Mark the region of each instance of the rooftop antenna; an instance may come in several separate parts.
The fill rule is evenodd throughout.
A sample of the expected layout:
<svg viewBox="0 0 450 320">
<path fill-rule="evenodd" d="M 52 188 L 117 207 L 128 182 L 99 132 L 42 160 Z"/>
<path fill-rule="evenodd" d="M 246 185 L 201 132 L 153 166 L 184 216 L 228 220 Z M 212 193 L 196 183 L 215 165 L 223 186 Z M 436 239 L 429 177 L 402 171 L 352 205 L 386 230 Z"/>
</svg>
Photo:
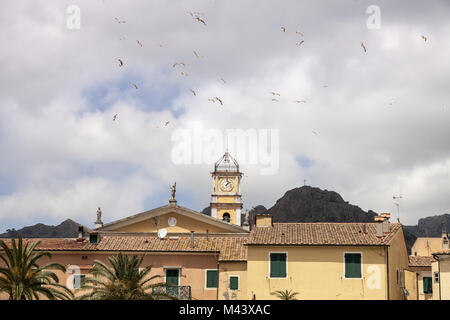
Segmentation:
<svg viewBox="0 0 450 320">
<path fill-rule="evenodd" d="M 400 223 L 400 200 L 403 198 L 400 192 L 399 193 L 397 196 L 395 194 L 393 197 L 394 202 L 397 207 L 397 215 L 398 213 L 397 218 L 398 222 Z"/>
</svg>

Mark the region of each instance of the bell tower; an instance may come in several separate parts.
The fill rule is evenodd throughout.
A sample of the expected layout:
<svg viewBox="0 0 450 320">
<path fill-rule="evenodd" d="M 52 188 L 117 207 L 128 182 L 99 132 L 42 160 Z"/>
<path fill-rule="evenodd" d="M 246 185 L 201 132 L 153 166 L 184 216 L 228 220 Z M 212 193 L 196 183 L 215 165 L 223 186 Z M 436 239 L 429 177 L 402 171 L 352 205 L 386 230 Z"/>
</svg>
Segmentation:
<svg viewBox="0 0 450 320">
<path fill-rule="evenodd" d="M 242 174 L 239 170 L 239 164 L 227 151 L 215 164 L 212 174 L 212 190 L 210 208 L 211 206 L 211 216 L 236 225 L 241 226 L 241 211 L 243 206 L 240 185 Z"/>
</svg>

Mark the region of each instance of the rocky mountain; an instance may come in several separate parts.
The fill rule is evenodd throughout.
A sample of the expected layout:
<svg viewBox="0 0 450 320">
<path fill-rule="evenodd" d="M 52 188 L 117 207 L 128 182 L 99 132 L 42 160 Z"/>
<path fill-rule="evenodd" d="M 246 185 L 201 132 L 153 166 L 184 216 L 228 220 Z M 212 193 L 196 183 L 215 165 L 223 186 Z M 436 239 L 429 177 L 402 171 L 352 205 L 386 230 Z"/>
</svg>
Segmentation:
<svg viewBox="0 0 450 320">
<path fill-rule="evenodd" d="M 12 229 L 7 229 L 6 233 L 0 234 L 0 238 L 15 238 L 20 234 L 25 238 L 76 238 L 78 235 L 78 227 L 82 225 L 70 219 L 67 219 L 60 224 L 56 226 L 51 226 L 40 223 L 36 224 L 32 226 L 28 226 L 18 230 Z M 91 230 L 83 225 L 85 234 Z"/>
<path fill-rule="evenodd" d="M 254 219 L 254 215 L 263 213 L 272 214 L 275 222 L 372 222 L 376 213 L 370 210 L 367 213 L 357 206 L 350 204 L 346 201 L 336 192 L 308 186 L 303 186 L 287 191 L 269 210 L 261 205 L 256 206 L 249 210 L 249 220 L 252 225 Z M 210 215 L 210 207 L 207 207 L 201 211 L 204 214 Z"/>
<path fill-rule="evenodd" d="M 367 213 L 357 206 L 350 204 L 346 201 L 337 193 L 333 191 L 323 190 L 308 186 L 304 186 L 287 191 L 266 213 L 272 214 L 274 218 L 274 222 L 373 222 L 377 213 L 370 210 Z"/>
</svg>

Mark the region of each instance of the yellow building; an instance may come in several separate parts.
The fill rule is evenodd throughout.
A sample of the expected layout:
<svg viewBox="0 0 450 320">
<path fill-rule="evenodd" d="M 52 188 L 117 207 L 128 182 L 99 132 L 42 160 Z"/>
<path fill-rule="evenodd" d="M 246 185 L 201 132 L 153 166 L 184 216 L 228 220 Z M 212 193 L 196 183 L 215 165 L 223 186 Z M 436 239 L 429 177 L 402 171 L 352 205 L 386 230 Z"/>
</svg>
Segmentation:
<svg viewBox="0 0 450 320">
<path fill-rule="evenodd" d="M 404 299 L 404 272 L 407 267 L 407 256 L 401 223 L 389 223 L 389 216 L 379 217 L 375 223 L 273 223 L 271 216 L 257 215 L 256 224 L 249 237 L 247 244 L 247 298 L 266 299 L 274 299 L 272 292 L 280 290 L 291 290 L 299 293 L 298 299 Z"/>
</svg>

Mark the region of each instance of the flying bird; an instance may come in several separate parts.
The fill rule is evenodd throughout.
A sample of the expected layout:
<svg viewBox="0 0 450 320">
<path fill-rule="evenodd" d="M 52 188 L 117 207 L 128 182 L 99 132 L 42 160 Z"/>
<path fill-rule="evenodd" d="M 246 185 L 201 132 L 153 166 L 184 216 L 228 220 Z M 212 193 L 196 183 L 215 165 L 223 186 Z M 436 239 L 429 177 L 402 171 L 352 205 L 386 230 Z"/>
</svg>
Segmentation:
<svg viewBox="0 0 450 320">
<path fill-rule="evenodd" d="M 136 40 L 138 45 L 142 47 L 143 46 L 141 42 L 138 40 Z"/>
<path fill-rule="evenodd" d="M 282 31 L 285 32 L 286 32 L 286 28 L 285 27 L 281 27 Z"/>
<path fill-rule="evenodd" d="M 221 99 L 217 97 L 215 97 L 213 98 L 217 101 L 223 106 L 223 103 Z"/>
<path fill-rule="evenodd" d="M 276 96 L 280 96 L 280 94 L 276 92 L 270 92 L 273 96 L 278 95 Z"/>
<path fill-rule="evenodd" d="M 215 103 L 215 99 L 210 99 L 210 98 L 207 100 L 213 103 Z"/>
<path fill-rule="evenodd" d="M 113 121 L 115 121 L 118 115 L 119 114 L 115 114 L 113 117 Z"/>
<path fill-rule="evenodd" d="M 306 103 L 306 101 L 304 100 L 295 100 L 292 102 L 301 103 Z"/>
<path fill-rule="evenodd" d="M 161 48 L 166 46 L 162 44 L 159 44 L 159 48 L 160 46 Z"/>
<path fill-rule="evenodd" d="M 204 20 L 197 16 L 195 16 L 194 19 L 197 20 L 197 21 L 203 23 L 206 27 L 206 24 Z"/>
<path fill-rule="evenodd" d="M 173 67 L 175 67 L 179 65 L 185 66 L 185 63 L 181 62 L 177 62 L 173 64 Z"/>
<path fill-rule="evenodd" d="M 116 17 L 115 20 L 117 20 L 117 21 L 120 25 L 122 23 L 126 23 L 126 21 L 120 20 Z"/>
<path fill-rule="evenodd" d="M 196 92 L 192 89 L 190 89 L 190 93 L 191 91 L 195 97 L 196 96 Z"/>
<path fill-rule="evenodd" d="M 135 83 L 131 83 L 131 85 L 135 87 L 137 89 L 138 89 L 137 85 Z"/>
<path fill-rule="evenodd" d="M 118 59 L 119 63 L 119 66 L 122 67 L 123 65 L 123 61 L 120 59 Z"/>
<path fill-rule="evenodd" d="M 166 121 L 165 124 L 166 127 L 170 122 L 171 121 Z"/>
<path fill-rule="evenodd" d="M 119 40 L 121 40 L 125 39 L 125 37 L 120 37 Z"/>
<path fill-rule="evenodd" d="M 312 131 L 313 134 L 317 135 L 321 132 Z"/>
<path fill-rule="evenodd" d="M 361 44 L 362 49 L 363 47 L 364 52 L 367 52 L 366 47 L 362 41 Z"/>
<path fill-rule="evenodd" d="M 275 102 L 276 102 L 280 101 L 274 98 L 270 99 Z"/>
<path fill-rule="evenodd" d="M 297 46 L 301 46 L 305 41 L 303 40 L 301 41 L 296 43 Z"/>
<path fill-rule="evenodd" d="M 180 75 L 188 76 L 188 74 L 182 71 L 181 73 L 180 71 Z"/>
<path fill-rule="evenodd" d="M 221 79 L 226 85 L 227 81 L 222 78 Z"/>
<path fill-rule="evenodd" d="M 427 40 L 427 36 L 426 38 L 423 34 L 421 37 L 426 43 Z"/>
<path fill-rule="evenodd" d="M 296 34 L 298 34 L 302 36 L 304 36 L 303 33 L 302 33 L 298 31 L 296 31 Z"/>
<path fill-rule="evenodd" d="M 198 58 L 203 58 L 203 56 L 201 56 L 195 51 L 193 51 L 194 55 Z"/>
</svg>

